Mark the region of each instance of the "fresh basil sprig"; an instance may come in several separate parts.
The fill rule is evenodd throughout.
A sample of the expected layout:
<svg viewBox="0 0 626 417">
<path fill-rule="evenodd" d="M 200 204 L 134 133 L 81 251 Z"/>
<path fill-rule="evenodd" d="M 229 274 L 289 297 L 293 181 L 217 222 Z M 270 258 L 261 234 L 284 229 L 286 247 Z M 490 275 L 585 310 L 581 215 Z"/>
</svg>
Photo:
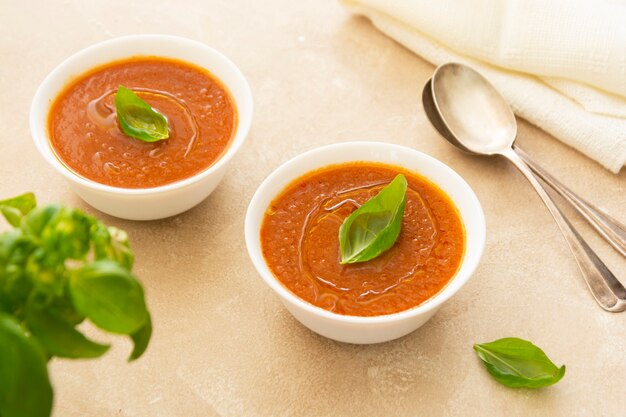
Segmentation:
<svg viewBox="0 0 626 417">
<path fill-rule="evenodd" d="M 528 341 L 517 338 L 504 338 L 492 342 L 474 345 L 474 349 L 488 371 L 497 381 L 506 386 L 514 388 L 540 388 L 555 384 L 565 375 L 565 364 L 559 368 L 552 362 L 540 348 Z"/>
<path fill-rule="evenodd" d="M 147 142 L 154 142 L 169 138 L 168 122 L 164 115 L 153 108 L 147 103 L 138 97 L 132 90 L 120 85 L 115 95 L 115 106 L 119 125 L 123 132 L 129 136 Z"/>
<path fill-rule="evenodd" d="M 0 234 L 0 417 L 50 417 L 53 394 L 47 371 L 47 363 L 52 357 L 75 358 L 93 358 L 101 356 L 109 349 L 109 345 L 89 340 L 76 326 L 87 319 L 96 326 L 108 332 L 126 335 L 134 342 L 134 348 L 129 360 L 137 359 L 145 351 L 150 339 L 152 326 L 141 285 L 132 274 L 133 255 L 125 232 L 106 225 L 78 210 L 56 205 L 38 208 L 33 193 L 28 193 L 17 197 L 0 201 L 0 212 L 14 228 Z"/>
<path fill-rule="evenodd" d="M 399 174 L 375 196 L 370 199 L 345 219 L 339 230 L 339 237 L 341 256 L 341 264 L 361 262 L 367 261 L 376 257 L 393 246 L 399 235 L 406 201 L 406 195 L 407 181 L 403 174 Z"/>
</svg>

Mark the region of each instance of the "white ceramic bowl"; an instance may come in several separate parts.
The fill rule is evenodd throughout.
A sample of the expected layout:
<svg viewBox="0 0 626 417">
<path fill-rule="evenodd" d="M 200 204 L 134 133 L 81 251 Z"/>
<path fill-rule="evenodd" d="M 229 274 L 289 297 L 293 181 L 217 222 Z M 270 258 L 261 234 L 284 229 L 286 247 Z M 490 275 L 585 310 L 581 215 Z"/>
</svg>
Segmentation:
<svg viewBox="0 0 626 417">
<path fill-rule="evenodd" d="M 479 201 L 470 187 L 456 172 L 438 160 L 412 149 L 387 143 L 369 142 L 348 142 L 315 149 L 298 156 L 280 166 L 259 186 L 248 207 L 245 222 L 245 237 L 249 255 L 262 278 L 280 297 L 285 306 L 297 320 L 313 331 L 337 341 L 362 344 L 385 342 L 408 334 L 421 326 L 434 315 L 441 305 L 452 297 L 468 280 L 478 265 L 485 243 L 485 220 Z M 362 161 L 379 162 L 402 167 L 426 177 L 447 193 L 459 210 L 466 233 L 466 251 L 459 270 L 443 290 L 420 306 L 394 314 L 371 317 L 350 316 L 333 313 L 308 303 L 291 292 L 276 279 L 268 267 L 262 254 L 260 240 L 260 230 L 265 211 L 275 197 L 295 179 L 310 171 L 330 165 L 352 161 Z"/>
<path fill-rule="evenodd" d="M 251 91 L 245 78 L 236 66 L 222 54 L 200 42 L 178 37 L 162 35 L 139 35 L 117 38 L 96 44 L 71 56 L 54 69 L 42 83 L 36 93 L 31 106 L 30 117 L 30 130 L 37 148 L 49 164 L 68 180 L 73 190 L 86 202 L 99 210 L 114 216 L 134 220 L 150 220 L 172 216 L 187 210 L 204 200 L 217 186 L 225 173 L 228 163 L 244 142 L 250 128 L 253 107 Z M 51 148 L 47 126 L 47 121 L 50 105 L 63 88 L 76 77 L 97 66 L 135 56 L 154 56 L 178 59 L 206 69 L 220 80 L 230 92 L 234 100 L 238 115 L 238 121 L 232 142 L 226 152 L 209 168 L 189 178 L 163 186 L 141 189 L 127 189 L 100 184 L 75 174 L 59 161 Z"/>
</svg>

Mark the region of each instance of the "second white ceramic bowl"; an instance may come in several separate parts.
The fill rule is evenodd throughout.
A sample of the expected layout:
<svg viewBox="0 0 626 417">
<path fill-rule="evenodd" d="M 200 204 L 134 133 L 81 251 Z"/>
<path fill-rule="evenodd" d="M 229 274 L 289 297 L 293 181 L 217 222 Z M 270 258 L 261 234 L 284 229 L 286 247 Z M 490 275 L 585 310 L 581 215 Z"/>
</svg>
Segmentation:
<svg viewBox="0 0 626 417">
<path fill-rule="evenodd" d="M 117 38 L 96 44 L 71 56 L 54 69 L 42 83 L 34 96 L 30 113 L 30 128 L 36 147 L 48 163 L 67 179 L 73 190 L 86 202 L 99 210 L 117 217 L 134 220 L 151 220 L 172 216 L 187 210 L 204 200 L 216 187 L 224 176 L 228 163 L 245 141 L 251 124 L 253 107 L 251 91 L 245 78 L 236 66 L 222 54 L 200 42 L 174 36 L 160 35 L 138 35 Z M 205 69 L 219 79 L 230 92 L 234 100 L 238 116 L 238 122 L 231 144 L 224 154 L 209 168 L 189 178 L 159 187 L 140 189 L 127 189 L 101 184 L 77 175 L 58 160 L 51 148 L 47 126 L 48 115 L 51 104 L 64 87 L 76 77 L 96 67 L 112 62 L 136 56 L 155 56 L 181 60 Z"/>
<path fill-rule="evenodd" d="M 387 143 L 369 142 L 349 142 L 314 149 L 290 160 L 278 168 L 259 186 L 248 207 L 245 222 L 245 240 L 252 262 L 267 285 L 278 294 L 285 306 L 297 320 L 316 333 L 341 342 L 364 344 L 384 342 L 406 335 L 421 326 L 434 315 L 444 302 L 448 301 L 468 280 L 476 268 L 482 255 L 485 242 L 485 223 L 483 211 L 475 194 L 466 182 L 453 170 L 438 160 L 412 149 Z M 459 270 L 443 290 L 420 306 L 394 314 L 371 317 L 361 317 L 336 314 L 313 305 L 299 298 L 280 283 L 269 269 L 262 254 L 260 239 L 260 230 L 266 209 L 284 188 L 297 178 L 311 171 L 330 165 L 355 161 L 379 162 L 402 167 L 427 178 L 447 193 L 458 209 L 466 232 L 466 250 Z"/>
</svg>

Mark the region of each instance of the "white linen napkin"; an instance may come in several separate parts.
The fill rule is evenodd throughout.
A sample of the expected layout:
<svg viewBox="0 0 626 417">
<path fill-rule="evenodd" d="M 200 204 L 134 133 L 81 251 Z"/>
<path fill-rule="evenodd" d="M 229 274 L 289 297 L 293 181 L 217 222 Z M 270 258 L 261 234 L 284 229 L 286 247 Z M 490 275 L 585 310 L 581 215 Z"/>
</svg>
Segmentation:
<svg viewBox="0 0 626 417">
<path fill-rule="evenodd" d="M 626 1 L 618 0 L 340 0 L 349 11 L 366 16 L 383 32 L 435 65 L 450 61 L 461 62 L 472 66 L 490 80 L 513 107 L 515 113 L 600 163 L 616 174 L 626 162 Z"/>
</svg>

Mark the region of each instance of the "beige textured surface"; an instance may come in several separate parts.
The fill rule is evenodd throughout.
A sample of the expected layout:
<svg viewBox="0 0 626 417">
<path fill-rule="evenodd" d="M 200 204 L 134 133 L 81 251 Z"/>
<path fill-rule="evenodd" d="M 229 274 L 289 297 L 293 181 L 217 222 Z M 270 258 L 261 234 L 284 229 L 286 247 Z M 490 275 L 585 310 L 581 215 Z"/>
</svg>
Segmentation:
<svg viewBox="0 0 626 417">
<path fill-rule="evenodd" d="M 298 2 L 286 0 L 176 1 L 57 1 L 19 2 L 0 0 L 0 127 L 0 168 L 2 197 L 33 189 L 42 203 L 57 201 L 78 206 L 129 232 L 137 255 L 136 273 L 145 285 L 155 327 L 152 343 L 143 359 L 129 365 L 125 360 L 131 346 L 124 340 L 104 336 L 116 344 L 110 353 L 98 361 L 55 361 L 50 368 L 56 392 L 54 417 L 117 416 L 414 416 L 545 415 L 558 416 L 624 416 L 623 399 L 626 395 L 626 314 L 603 313 L 592 300 L 554 223 L 522 177 L 503 161 L 469 157 L 454 150 L 437 136 L 422 113 L 420 89 L 433 68 L 379 33 L 364 19 L 351 18 L 333 0 Z M 315 146 L 356 139 L 381 140 L 414 147 L 447 163 L 465 177 L 482 201 L 488 224 L 487 248 L 481 265 L 470 283 L 425 326 L 400 340 L 374 346 L 348 346 L 314 335 L 294 320 L 257 275 L 246 253 L 243 237 L 243 219 L 247 203 L 260 181 L 283 161 Z M 119 35 L 152 32 L 170 33 L 197 39 L 221 50 L 238 64 L 252 86 L 256 108 L 251 135 L 221 185 L 209 199 L 185 214 L 161 221 L 143 223 L 118 220 L 96 212 L 77 198 L 36 152 L 28 131 L 28 108 L 35 89 L 48 72 L 68 55 L 95 42 Z M 615 175 L 522 121 L 519 143 L 564 182 L 626 222 L 626 172 Z M 513 335 L 526 338 L 540 345 L 555 362 L 567 364 L 567 375 L 558 385 L 541 391 L 509 390 L 492 381 L 473 354 L 472 343 Z M 626 279 L 626 263 L 584 226 L 576 222 L 621 279 Z"/>
</svg>

